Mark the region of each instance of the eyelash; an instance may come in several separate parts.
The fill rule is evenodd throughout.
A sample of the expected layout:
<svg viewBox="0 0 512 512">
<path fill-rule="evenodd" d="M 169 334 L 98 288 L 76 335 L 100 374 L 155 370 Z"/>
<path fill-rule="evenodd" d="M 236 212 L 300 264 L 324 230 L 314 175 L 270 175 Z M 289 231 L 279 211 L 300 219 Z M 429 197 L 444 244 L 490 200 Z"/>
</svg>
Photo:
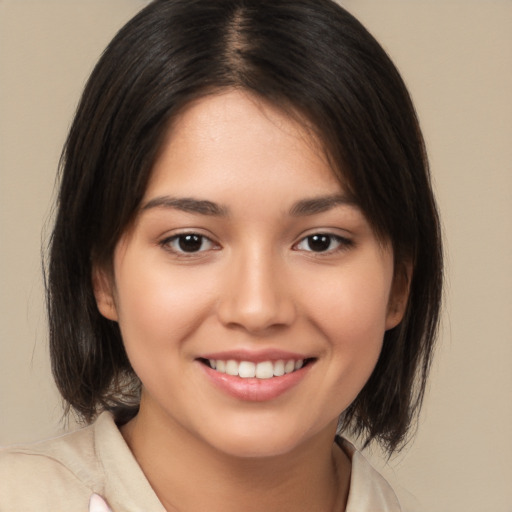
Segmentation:
<svg viewBox="0 0 512 512">
<path fill-rule="evenodd" d="M 194 257 L 202 254 L 205 250 L 199 250 L 189 251 L 174 247 L 172 244 L 176 242 L 180 245 L 180 242 L 184 242 L 186 238 L 190 238 L 195 237 L 199 243 L 201 249 L 205 243 L 205 242 L 211 246 L 206 250 L 216 250 L 220 247 L 209 238 L 206 236 L 196 232 L 185 232 L 166 238 L 160 242 L 160 246 L 176 255 L 180 257 Z"/>
<path fill-rule="evenodd" d="M 316 232 L 318 233 L 313 233 L 303 238 L 296 244 L 293 246 L 298 248 L 303 243 L 313 242 L 316 237 L 320 243 L 327 239 L 328 239 L 329 248 L 325 250 L 315 251 L 310 248 L 310 250 L 304 249 L 298 249 L 318 256 L 334 254 L 348 249 L 354 246 L 354 242 L 351 239 L 330 233 L 322 232 Z M 337 246 L 334 248 L 330 248 L 332 242 L 336 242 Z"/>
<path fill-rule="evenodd" d="M 220 247 L 208 237 L 196 232 L 185 232 L 166 238 L 159 243 L 164 249 L 180 257 L 196 257 L 209 250 L 218 250 Z M 348 249 L 354 246 L 353 240 L 337 235 L 331 233 L 317 232 L 304 237 L 292 247 L 295 250 L 301 250 L 316 256 L 328 255 L 337 253 Z M 187 237 L 192 244 L 199 244 L 198 250 L 187 251 L 178 247 L 173 247 L 174 242 L 181 245 Z M 300 248 L 300 245 L 306 243 L 310 244 L 316 242 L 323 243 L 328 242 L 327 250 L 320 250 L 316 251 L 309 246 L 310 249 Z M 333 241 L 337 244 L 335 248 L 331 248 Z M 210 246 L 203 250 L 205 243 Z"/>
</svg>

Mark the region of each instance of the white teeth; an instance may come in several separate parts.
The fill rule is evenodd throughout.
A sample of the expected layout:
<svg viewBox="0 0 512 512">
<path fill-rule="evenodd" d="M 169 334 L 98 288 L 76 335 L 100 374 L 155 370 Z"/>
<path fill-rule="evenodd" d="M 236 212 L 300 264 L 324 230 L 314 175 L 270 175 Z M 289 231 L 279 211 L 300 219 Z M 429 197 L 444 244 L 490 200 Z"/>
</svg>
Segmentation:
<svg viewBox="0 0 512 512">
<path fill-rule="evenodd" d="M 224 373 L 233 376 L 238 376 L 242 378 L 250 378 L 269 379 L 273 377 L 279 377 L 293 372 L 303 367 L 305 360 L 279 360 L 274 362 L 270 361 L 265 361 L 257 363 L 246 361 L 239 362 L 235 360 L 218 360 L 208 359 L 210 367 L 220 373 Z"/>
<path fill-rule="evenodd" d="M 256 377 L 260 379 L 265 379 L 272 378 L 273 376 L 273 366 L 272 362 L 268 361 L 263 362 L 257 363 L 256 368 Z"/>
<path fill-rule="evenodd" d="M 238 375 L 243 378 L 254 378 L 256 375 L 256 364 L 252 362 L 244 361 L 243 361 L 239 363 Z"/>
<path fill-rule="evenodd" d="M 274 364 L 273 372 L 274 376 L 280 376 L 284 375 L 285 372 L 284 361 L 280 360 L 278 362 L 277 360 Z"/>
<path fill-rule="evenodd" d="M 293 372 L 295 368 L 295 361 L 293 360 L 288 360 L 285 364 L 285 365 L 284 369 L 286 374 Z"/>
<path fill-rule="evenodd" d="M 226 374 L 228 374 L 234 376 L 238 375 L 238 366 L 239 366 L 237 362 L 233 360 L 228 360 L 226 363 Z"/>
</svg>

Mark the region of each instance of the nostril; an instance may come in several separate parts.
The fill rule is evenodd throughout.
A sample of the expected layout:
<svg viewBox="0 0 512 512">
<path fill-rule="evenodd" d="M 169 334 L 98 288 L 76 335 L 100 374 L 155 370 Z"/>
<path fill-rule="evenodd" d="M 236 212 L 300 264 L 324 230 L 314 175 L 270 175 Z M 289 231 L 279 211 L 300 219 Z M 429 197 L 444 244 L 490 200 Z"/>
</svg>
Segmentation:
<svg viewBox="0 0 512 512">
<path fill-rule="evenodd" d="M 218 314 L 220 319 L 223 324 L 232 328 L 237 327 L 252 333 L 265 332 L 290 326 L 293 322 L 296 316 L 295 306 L 287 301 L 274 301 L 270 300 L 257 302 L 255 299 L 244 301 L 236 298 L 232 298 L 219 306 Z"/>
</svg>

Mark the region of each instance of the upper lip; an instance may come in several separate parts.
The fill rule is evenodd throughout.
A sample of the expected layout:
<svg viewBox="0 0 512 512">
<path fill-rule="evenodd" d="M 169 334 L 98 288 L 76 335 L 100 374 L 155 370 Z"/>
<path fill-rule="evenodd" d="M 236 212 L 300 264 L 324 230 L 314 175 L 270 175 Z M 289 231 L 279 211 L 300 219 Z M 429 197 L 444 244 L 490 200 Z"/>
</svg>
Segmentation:
<svg viewBox="0 0 512 512">
<path fill-rule="evenodd" d="M 313 358 L 312 356 L 293 352 L 276 349 L 270 349 L 257 351 L 240 349 L 238 350 L 233 350 L 207 353 L 200 356 L 199 359 L 222 360 L 248 361 L 258 363 L 258 362 L 271 361 L 273 362 L 281 360 L 301 360 Z"/>
</svg>

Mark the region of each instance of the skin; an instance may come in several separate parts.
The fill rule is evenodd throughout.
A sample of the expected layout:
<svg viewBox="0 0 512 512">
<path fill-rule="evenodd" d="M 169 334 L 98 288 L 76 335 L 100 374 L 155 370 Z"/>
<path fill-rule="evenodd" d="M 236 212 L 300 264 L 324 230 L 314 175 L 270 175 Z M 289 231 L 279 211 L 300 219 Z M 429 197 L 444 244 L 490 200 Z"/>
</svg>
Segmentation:
<svg viewBox="0 0 512 512">
<path fill-rule="evenodd" d="M 407 291 L 395 283 L 392 248 L 378 240 L 364 216 L 335 177 L 317 143 L 301 124 L 245 92 L 232 91 L 203 98 L 190 105 L 173 125 L 153 172 L 136 220 L 120 240 L 114 255 L 113 278 L 98 268 L 93 275 L 97 302 L 102 315 L 119 323 L 128 356 L 143 385 L 140 413 L 121 430 L 166 510 L 255 511 L 344 510 L 348 493 L 351 461 L 333 443 L 338 416 L 353 401 L 370 376 L 380 353 L 385 331 L 401 322 Z M 250 355 L 277 349 L 314 359 L 296 385 L 271 400 L 251 401 L 231 396 L 212 383 L 200 358 L 213 352 L 241 350 Z M 200 250 L 184 253 L 180 249 L 180 234 L 200 234 Z M 197 211 L 175 200 L 185 198 L 213 202 L 220 211 Z M 328 234 L 326 250 L 311 250 L 313 234 Z M 335 197 L 339 199 L 316 204 L 317 209 L 297 208 L 306 200 Z"/>
</svg>

